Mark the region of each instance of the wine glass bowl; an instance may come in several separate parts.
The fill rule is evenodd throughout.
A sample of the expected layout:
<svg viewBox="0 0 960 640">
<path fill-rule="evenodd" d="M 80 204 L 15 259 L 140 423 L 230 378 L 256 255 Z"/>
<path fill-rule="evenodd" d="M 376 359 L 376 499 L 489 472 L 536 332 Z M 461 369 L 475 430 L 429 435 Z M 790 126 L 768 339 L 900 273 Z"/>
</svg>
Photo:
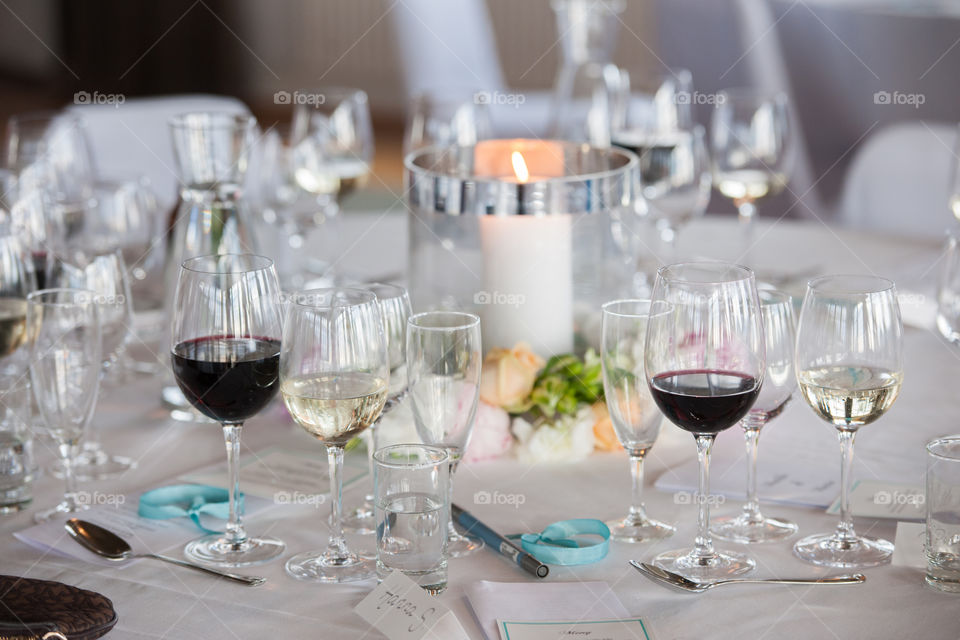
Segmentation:
<svg viewBox="0 0 960 640">
<path fill-rule="evenodd" d="M 754 561 L 743 554 L 715 549 L 709 532 L 709 465 L 710 451 L 717 434 L 731 427 L 747 414 L 759 394 L 765 371 L 763 332 L 753 271 L 745 267 L 722 263 L 685 263 L 662 267 L 658 272 L 653 295 L 654 304 L 668 306 L 648 319 L 644 356 L 646 379 L 655 402 L 666 417 L 677 426 L 692 433 L 696 439 L 700 469 L 699 489 L 696 498 L 699 507 L 697 536 L 694 549 L 681 549 L 660 554 L 654 560 L 655 565 L 697 581 L 708 581 L 745 573 L 754 567 Z"/>
<path fill-rule="evenodd" d="M 820 277 L 809 282 L 799 320 L 795 363 L 797 380 L 803 397 L 818 416 L 836 428 L 841 446 L 841 519 L 833 534 L 816 534 L 800 540 L 794 546 L 794 553 L 803 560 L 816 565 L 845 568 L 856 568 L 880 565 L 890 561 L 894 547 L 889 541 L 857 535 L 850 514 L 849 496 L 852 468 L 854 439 L 860 428 L 877 420 L 892 406 L 900 391 L 903 375 L 903 329 L 895 286 L 892 281 L 874 276 L 837 275 Z"/>
</svg>

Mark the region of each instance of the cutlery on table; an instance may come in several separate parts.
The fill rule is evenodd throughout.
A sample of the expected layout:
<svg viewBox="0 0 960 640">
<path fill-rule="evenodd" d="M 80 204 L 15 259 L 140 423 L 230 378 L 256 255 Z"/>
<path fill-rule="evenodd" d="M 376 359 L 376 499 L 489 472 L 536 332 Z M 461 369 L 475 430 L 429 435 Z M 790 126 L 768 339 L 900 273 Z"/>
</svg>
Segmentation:
<svg viewBox="0 0 960 640">
<path fill-rule="evenodd" d="M 82 520 L 71 518 L 65 524 L 65 528 L 72 538 L 89 550 L 96 554 L 109 560 L 120 561 L 140 557 L 152 558 L 236 581 L 251 586 L 256 586 L 262 584 L 266 581 L 264 577 L 233 574 L 166 556 L 149 553 L 134 553 L 126 541 L 112 532 L 95 524 Z"/>
<path fill-rule="evenodd" d="M 866 581 L 866 577 L 861 573 L 827 576 L 816 578 L 747 578 L 723 579 L 710 582 L 696 582 L 681 575 L 650 564 L 631 560 L 630 564 L 641 573 L 653 581 L 673 587 L 683 591 L 700 593 L 717 586 L 728 584 L 745 583 L 803 584 L 858 584 Z"/>
</svg>

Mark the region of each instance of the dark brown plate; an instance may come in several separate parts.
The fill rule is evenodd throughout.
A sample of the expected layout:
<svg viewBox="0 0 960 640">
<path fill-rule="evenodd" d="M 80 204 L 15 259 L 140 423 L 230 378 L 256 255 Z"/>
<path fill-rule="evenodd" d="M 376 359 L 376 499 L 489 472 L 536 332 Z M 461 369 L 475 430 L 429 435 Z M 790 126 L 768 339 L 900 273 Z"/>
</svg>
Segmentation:
<svg viewBox="0 0 960 640">
<path fill-rule="evenodd" d="M 91 640 L 103 636 L 113 628 L 118 619 L 110 599 L 98 593 L 57 582 L 1 575 L 0 580 L 0 633 L 5 634 L 13 632 L 19 624 L 21 630 L 38 630 L 50 624 L 71 640 Z"/>
</svg>

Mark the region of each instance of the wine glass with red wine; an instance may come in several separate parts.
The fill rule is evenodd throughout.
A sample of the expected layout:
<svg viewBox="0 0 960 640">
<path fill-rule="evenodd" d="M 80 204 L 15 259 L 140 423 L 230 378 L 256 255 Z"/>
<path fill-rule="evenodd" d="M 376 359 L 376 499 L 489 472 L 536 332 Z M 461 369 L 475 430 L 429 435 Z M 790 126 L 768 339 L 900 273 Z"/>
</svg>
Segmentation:
<svg viewBox="0 0 960 640">
<path fill-rule="evenodd" d="M 208 535 L 188 543 L 184 553 L 195 561 L 224 567 L 236 567 L 262 563 L 280 555 L 286 545 L 273 537 L 249 537 L 242 525 L 242 506 L 239 502 L 239 444 L 243 422 L 264 408 L 278 392 L 281 325 L 279 287 L 273 263 L 269 258 L 246 254 L 226 254 L 192 258 L 182 262 L 175 297 L 172 334 L 172 361 L 174 377 L 187 400 L 201 413 L 222 424 L 227 449 L 230 502 L 230 514 L 225 533 Z"/>
<path fill-rule="evenodd" d="M 744 573 L 754 569 L 755 562 L 744 554 L 714 549 L 709 530 L 709 467 L 710 451 L 717 434 L 733 426 L 748 413 L 758 396 L 765 372 L 765 346 L 758 297 L 753 272 L 745 267 L 724 263 L 683 263 L 661 267 L 653 291 L 653 303 L 659 312 L 650 315 L 645 346 L 645 374 L 654 400 L 668 420 L 695 436 L 700 469 L 699 488 L 695 501 L 699 506 L 698 531 L 693 548 L 669 551 L 656 556 L 653 564 L 699 582 L 711 581 Z"/>
</svg>

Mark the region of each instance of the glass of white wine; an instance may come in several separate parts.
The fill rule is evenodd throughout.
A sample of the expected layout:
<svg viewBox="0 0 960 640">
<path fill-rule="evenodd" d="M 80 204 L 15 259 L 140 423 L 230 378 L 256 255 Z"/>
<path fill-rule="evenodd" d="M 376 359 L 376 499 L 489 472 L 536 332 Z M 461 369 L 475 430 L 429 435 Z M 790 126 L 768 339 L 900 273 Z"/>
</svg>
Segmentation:
<svg viewBox="0 0 960 640">
<path fill-rule="evenodd" d="M 790 123 L 787 96 L 781 92 L 772 94 L 750 89 L 724 90 L 718 94 L 711 122 L 711 147 L 713 184 L 721 194 L 732 200 L 736 207 L 743 232 L 743 260 L 748 256 L 753 240 L 754 220 L 757 211 L 756 202 L 760 199 L 777 195 L 786 187 L 789 155 Z"/>
<path fill-rule="evenodd" d="M 852 521 L 849 500 L 854 441 L 860 427 L 875 421 L 889 409 L 899 394 L 903 375 L 902 340 L 903 329 L 895 285 L 892 281 L 874 276 L 839 275 L 816 278 L 809 283 L 800 315 L 795 363 L 798 384 L 804 398 L 819 416 L 836 427 L 841 447 L 841 519 L 834 533 L 808 536 L 794 544 L 794 553 L 803 560 L 817 565 L 844 568 L 856 568 L 880 565 L 890 561 L 894 546 L 889 541 L 856 535 Z"/>
<path fill-rule="evenodd" d="M 327 550 L 303 552 L 289 559 L 285 566 L 287 573 L 296 579 L 325 583 L 342 583 L 366 579 L 375 576 L 375 563 L 351 552 L 347 547 L 342 525 L 342 470 L 345 445 L 373 424 L 380 415 L 388 395 L 390 371 L 384 322 L 375 294 L 368 290 L 344 288 L 310 290 L 294 294 L 287 308 L 280 362 L 281 392 L 286 406 L 294 420 L 306 431 L 324 444 L 328 453 L 331 503 L 330 534 Z"/>
</svg>

